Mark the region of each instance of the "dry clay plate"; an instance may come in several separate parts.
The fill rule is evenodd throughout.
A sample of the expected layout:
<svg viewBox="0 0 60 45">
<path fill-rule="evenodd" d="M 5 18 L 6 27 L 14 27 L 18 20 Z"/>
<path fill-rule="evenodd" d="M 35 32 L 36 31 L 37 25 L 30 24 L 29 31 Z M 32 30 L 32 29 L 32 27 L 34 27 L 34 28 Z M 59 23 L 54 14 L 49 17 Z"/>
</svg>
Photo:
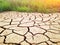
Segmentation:
<svg viewBox="0 0 60 45">
<path fill-rule="evenodd" d="M 6 12 L 0 13 L 0 45 L 60 45 L 60 13 L 45 14 L 39 13 L 31 13 L 19 12 L 15 12 L 11 11 L 13 12 Z"/>
</svg>

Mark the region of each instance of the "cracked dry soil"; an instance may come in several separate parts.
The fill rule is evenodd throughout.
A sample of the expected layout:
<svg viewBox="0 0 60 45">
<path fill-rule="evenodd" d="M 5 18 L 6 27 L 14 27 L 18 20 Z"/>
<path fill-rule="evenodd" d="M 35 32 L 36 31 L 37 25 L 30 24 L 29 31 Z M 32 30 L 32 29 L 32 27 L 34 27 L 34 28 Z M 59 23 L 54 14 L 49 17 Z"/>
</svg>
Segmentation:
<svg viewBox="0 0 60 45">
<path fill-rule="evenodd" d="M 37 13 L 26 13 L 22 12 L 24 13 L 18 12 L 2 12 L 4 13 L 0 13 L 0 45 L 60 45 L 60 13 L 47 14 Z"/>
</svg>

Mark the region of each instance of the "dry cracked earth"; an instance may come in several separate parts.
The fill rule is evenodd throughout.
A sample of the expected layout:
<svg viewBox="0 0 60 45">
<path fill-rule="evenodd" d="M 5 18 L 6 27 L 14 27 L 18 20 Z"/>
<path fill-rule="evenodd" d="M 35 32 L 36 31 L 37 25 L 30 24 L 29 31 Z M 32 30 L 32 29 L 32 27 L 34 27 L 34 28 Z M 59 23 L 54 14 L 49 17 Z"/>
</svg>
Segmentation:
<svg viewBox="0 0 60 45">
<path fill-rule="evenodd" d="M 28 13 L 14 12 L 2 12 L 4 13 L 0 13 L 0 45 L 60 45 L 60 13 L 55 13 L 53 14 L 54 13 L 50 14 L 34 13 Z"/>
</svg>

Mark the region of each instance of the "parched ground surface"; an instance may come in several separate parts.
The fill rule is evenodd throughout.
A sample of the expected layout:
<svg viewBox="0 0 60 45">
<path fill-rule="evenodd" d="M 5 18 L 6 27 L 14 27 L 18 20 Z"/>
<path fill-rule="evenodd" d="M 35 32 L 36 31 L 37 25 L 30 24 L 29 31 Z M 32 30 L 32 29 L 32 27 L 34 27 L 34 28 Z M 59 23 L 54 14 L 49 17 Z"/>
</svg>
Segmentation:
<svg viewBox="0 0 60 45">
<path fill-rule="evenodd" d="M 5 13 L 0 13 L 0 45 L 60 45 L 60 13 L 49 14 L 35 13 L 28 13 L 14 12 L 3 12 Z"/>
</svg>

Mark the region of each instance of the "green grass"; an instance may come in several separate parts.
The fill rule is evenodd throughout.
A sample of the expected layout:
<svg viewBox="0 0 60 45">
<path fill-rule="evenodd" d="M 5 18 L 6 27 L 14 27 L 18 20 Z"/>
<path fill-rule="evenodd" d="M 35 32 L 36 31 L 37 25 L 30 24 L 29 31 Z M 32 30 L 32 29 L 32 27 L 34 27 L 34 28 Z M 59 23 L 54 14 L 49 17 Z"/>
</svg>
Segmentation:
<svg viewBox="0 0 60 45">
<path fill-rule="evenodd" d="M 42 2 L 38 3 L 33 2 L 35 1 L 25 0 L 14 0 L 16 1 L 12 0 L 0 0 L 0 12 L 7 11 L 13 11 L 26 12 L 36 12 L 47 13 L 52 12 L 56 12 L 56 9 L 52 9 L 45 7 L 44 8 L 44 4 Z"/>
<path fill-rule="evenodd" d="M 6 1 L 2 0 L 0 0 L 0 12 L 5 11 L 9 11 L 10 9 L 10 3 Z"/>
<path fill-rule="evenodd" d="M 31 12 L 33 10 L 31 9 L 30 8 L 25 6 L 26 7 L 23 6 L 21 7 L 16 7 L 11 10 L 15 11 L 26 12 Z"/>
</svg>

